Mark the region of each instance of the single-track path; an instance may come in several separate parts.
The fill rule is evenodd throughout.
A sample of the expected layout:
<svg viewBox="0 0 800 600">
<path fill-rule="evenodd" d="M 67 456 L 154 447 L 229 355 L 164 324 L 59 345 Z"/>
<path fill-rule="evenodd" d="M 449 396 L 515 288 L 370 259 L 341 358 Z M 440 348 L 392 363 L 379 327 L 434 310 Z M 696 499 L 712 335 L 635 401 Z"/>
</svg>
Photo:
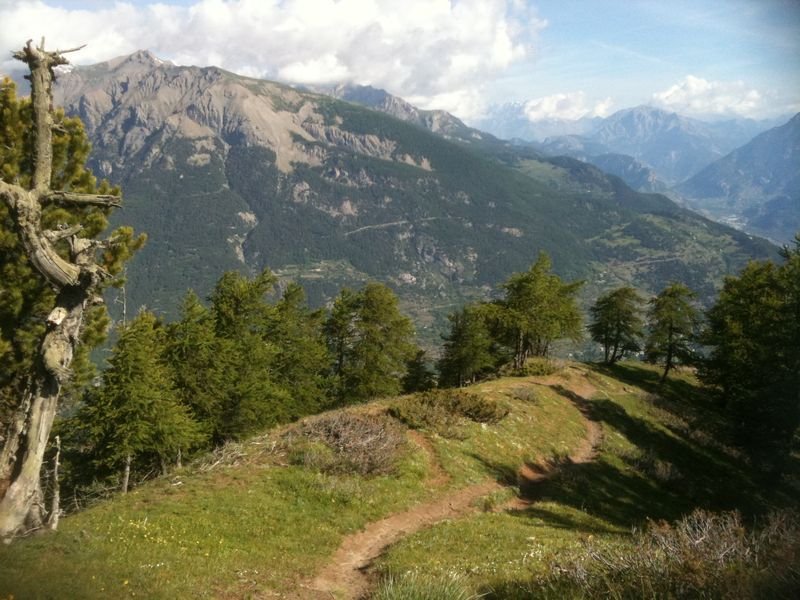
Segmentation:
<svg viewBox="0 0 800 600">
<path fill-rule="evenodd" d="M 372 562 L 390 546 L 403 538 L 443 520 L 459 518 L 478 511 L 475 505 L 478 499 L 506 487 L 503 483 L 491 480 L 455 490 L 437 498 L 367 525 L 363 530 L 345 537 L 337 551 L 314 578 L 301 584 L 294 594 L 288 597 L 296 600 L 355 599 L 365 598 L 370 589 L 370 581 L 367 571 Z M 574 403 L 584 416 L 587 435 L 566 460 L 555 462 L 545 460 L 535 465 L 524 465 L 518 474 L 520 496 L 502 507 L 506 510 L 518 510 L 530 505 L 535 497 L 535 484 L 551 476 L 556 470 L 594 460 L 602 438 L 602 427 L 592 418 L 589 400 L 596 391 L 580 370 L 576 369 L 575 376 L 568 379 L 557 377 L 537 378 L 530 383 L 551 387 Z M 438 487 L 445 485 L 449 479 L 439 463 L 429 440 L 419 433 L 411 431 L 411 438 L 427 455 L 431 473 L 427 485 Z"/>
</svg>

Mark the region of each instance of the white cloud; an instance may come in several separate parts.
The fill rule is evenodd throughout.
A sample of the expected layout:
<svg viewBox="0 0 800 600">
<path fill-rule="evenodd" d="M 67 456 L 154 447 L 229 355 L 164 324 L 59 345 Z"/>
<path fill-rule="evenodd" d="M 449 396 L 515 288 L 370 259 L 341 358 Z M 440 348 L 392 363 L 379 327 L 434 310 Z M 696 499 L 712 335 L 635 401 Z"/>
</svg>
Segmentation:
<svg viewBox="0 0 800 600">
<path fill-rule="evenodd" d="M 100 10 L 59 9 L 57 0 L 2 0 L 4 16 L 0 20 L 0 70 L 9 70 L 11 61 L 1 61 L 28 39 L 46 36 L 50 46 L 63 48 L 88 43 L 87 48 L 72 57 L 78 64 L 97 62 L 145 48 L 178 64 L 214 65 L 243 74 L 285 79 L 295 83 L 325 83 L 344 80 L 382 87 L 398 95 L 417 98 L 427 106 L 437 98 L 447 99 L 450 109 L 465 117 L 476 110 L 475 94 L 513 64 L 530 57 L 537 32 L 546 24 L 527 3 L 513 0 L 325 0 L 200 0 L 189 6 L 162 4 L 98 3 Z"/>
<path fill-rule="evenodd" d="M 576 120 L 584 117 L 607 116 L 613 103 L 610 97 L 592 105 L 588 104 L 584 91 L 576 91 L 578 92 L 560 93 L 527 101 L 524 105 L 523 109 L 526 116 L 532 122 L 550 119 Z"/>
<path fill-rule="evenodd" d="M 767 109 L 765 105 L 765 95 L 755 88 L 750 88 L 742 81 L 711 81 L 688 74 L 683 80 L 663 91 L 653 94 L 652 100 L 653 104 L 678 113 L 698 117 L 754 117 L 762 115 Z"/>
</svg>

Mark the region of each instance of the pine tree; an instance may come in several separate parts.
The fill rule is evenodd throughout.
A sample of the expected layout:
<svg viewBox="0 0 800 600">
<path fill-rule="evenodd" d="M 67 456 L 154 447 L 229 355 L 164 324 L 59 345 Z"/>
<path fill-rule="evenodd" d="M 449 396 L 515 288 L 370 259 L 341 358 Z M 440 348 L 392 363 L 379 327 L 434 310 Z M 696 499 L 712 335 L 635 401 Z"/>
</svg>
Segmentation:
<svg viewBox="0 0 800 600">
<path fill-rule="evenodd" d="M 643 299 L 632 287 L 622 287 L 600 296 L 590 310 L 592 317 L 592 321 L 589 328 L 593 340 L 604 347 L 604 363 L 613 364 L 622 358 L 626 352 L 637 352 L 640 348 L 640 341 L 643 336 L 643 320 L 641 315 Z"/>
<path fill-rule="evenodd" d="M 669 372 L 679 362 L 690 363 L 694 357 L 693 346 L 696 339 L 700 316 L 698 309 L 692 303 L 695 295 L 688 287 L 680 283 L 672 283 L 654 298 L 650 302 L 648 317 L 649 333 L 647 337 L 645 352 L 648 359 L 653 362 L 664 361 L 664 371 L 660 380 L 661 385 L 665 382 Z"/>
<path fill-rule="evenodd" d="M 553 341 L 563 338 L 580 339 L 582 318 L 575 298 L 583 282 L 562 283 L 561 278 L 551 272 L 552 264 L 548 255 L 542 251 L 536 261 L 527 272 L 513 274 L 502 286 L 506 296 L 496 304 L 495 321 L 500 340 L 513 351 L 515 369 L 522 369 L 527 356 L 547 356 Z"/>
<path fill-rule="evenodd" d="M 444 338 L 443 354 L 438 364 L 440 385 L 444 387 L 459 387 L 473 382 L 479 374 L 493 368 L 495 360 L 491 350 L 493 342 L 486 324 L 486 320 L 479 306 L 471 305 L 447 316 L 450 322 L 450 331 Z"/>
<path fill-rule="evenodd" d="M 435 374 L 429 369 L 426 352 L 419 348 L 413 358 L 407 362 L 405 375 L 402 382 L 402 389 L 403 393 L 411 393 L 430 390 L 436 386 L 436 381 Z"/>
<path fill-rule="evenodd" d="M 152 313 L 142 312 L 123 330 L 109 360 L 109 368 L 104 372 L 102 386 L 87 397 L 87 401 L 75 421 L 87 432 L 85 436 L 91 443 L 91 457 L 99 469 L 108 468 L 122 472 L 122 491 L 127 491 L 129 470 L 138 466 L 150 468 L 154 463 L 164 469 L 167 464 L 175 462 L 180 454 L 191 448 L 201 440 L 200 428 L 191 417 L 188 409 L 180 403 L 165 357 L 165 330 Z"/>
<path fill-rule="evenodd" d="M 377 397 L 400 393 L 402 379 L 406 371 L 406 364 L 413 356 L 416 349 L 412 342 L 414 332 L 411 321 L 400 313 L 397 298 L 391 290 L 382 284 L 369 283 L 357 293 L 345 289 L 336 300 L 325 326 L 327 341 L 333 357 L 333 372 L 337 380 L 339 402 L 360 402 Z"/>
<path fill-rule="evenodd" d="M 268 269 L 251 279 L 235 272 L 227 272 L 220 278 L 211 296 L 211 311 L 214 317 L 218 356 L 225 379 L 222 385 L 224 392 L 217 431 L 221 439 L 238 439 L 272 425 L 290 420 L 294 412 L 290 393 L 276 382 L 276 362 L 280 349 L 269 335 L 269 322 L 274 309 L 266 300 L 267 295 L 272 292 L 277 279 Z"/>
<path fill-rule="evenodd" d="M 222 443 L 224 439 L 221 431 L 222 409 L 228 378 L 224 371 L 227 361 L 223 358 L 222 345 L 216 335 L 214 319 L 211 311 L 204 307 L 194 292 L 190 291 L 185 295 L 181 308 L 181 318 L 168 326 L 166 354 L 181 403 L 188 408 L 202 433 L 205 447 Z"/>
<path fill-rule="evenodd" d="M 288 391 L 292 398 L 291 418 L 297 418 L 301 416 L 321 411 L 331 403 L 331 383 L 328 376 L 331 359 L 322 334 L 322 327 L 324 316 L 323 311 L 311 311 L 306 304 L 305 292 L 301 286 L 295 283 L 289 283 L 275 307 L 271 322 L 269 335 L 278 348 L 274 363 L 276 382 Z"/>
<path fill-rule="evenodd" d="M 782 253 L 784 261 L 779 265 L 769 262 L 752 262 L 735 277 L 728 277 L 715 304 L 709 311 L 702 341 L 711 348 L 709 355 L 701 364 L 699 374 L 702 380 L 718 390 L 724 407 L 731 417 L 739 445 L 746 449 L 762 472 L 774 474 L 780 471 L 790 452 L 792 440 L 800 423 L 800 236 L 792 249 L 786 247 Z"/>
</svg>

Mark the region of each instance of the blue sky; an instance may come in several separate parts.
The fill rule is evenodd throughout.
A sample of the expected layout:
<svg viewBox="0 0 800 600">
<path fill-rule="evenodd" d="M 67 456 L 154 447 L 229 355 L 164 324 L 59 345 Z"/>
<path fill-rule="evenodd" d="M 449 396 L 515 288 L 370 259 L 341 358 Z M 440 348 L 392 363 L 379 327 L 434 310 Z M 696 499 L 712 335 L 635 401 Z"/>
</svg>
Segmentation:
<svg viewBox="0 0 800 600">
<path fill-rule="evenodd" d="M 143 47 L 176 64 L 215 65 L 246 75 L 309 84 L 330 84 L 346 81 L 382 87 L 425 108 L 444 108 L 468 120 L 481 114 L 489 104 L 510 101 L 524 102 L 529 118 L 575 118 L 647 103 L 701 118 L 767 117 L 800 111 L 800 0 L 368 0 L 164 0 L 160 3 L 51 0 L 0 0 L 0 71 L 11 71 L 13 62 L 4 58 L 28 38 L 46 35 L 49 43 L 62 47 L 88 42 L 87 49 L 73 56 L 76 63 L 99 62 Z"/>
</svg>

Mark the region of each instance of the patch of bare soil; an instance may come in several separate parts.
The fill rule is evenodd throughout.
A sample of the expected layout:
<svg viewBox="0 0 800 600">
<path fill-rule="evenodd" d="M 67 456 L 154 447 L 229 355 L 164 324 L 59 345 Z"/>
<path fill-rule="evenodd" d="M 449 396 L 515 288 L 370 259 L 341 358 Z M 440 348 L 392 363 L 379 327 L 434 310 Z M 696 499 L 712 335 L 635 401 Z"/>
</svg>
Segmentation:
<svg viewBox="0 0 800 600">
<path fill-rule="evenodd" d="M 294 600 L 341 599 L 355 599 L 366 598 L 371 586 L 367 571 L 372 562 L 390 546 L 405 537 L 443 520 L 459 518 L 477 511 L 476 503 L 478 499 L 501 489 L 503 484 L 496 481 L 487 481 L 452 492 L 439 498 L 369 524 L 361 531 L 346 537 L 328 563 L 313 579 L 302 584 L 289 598 Z M 594 459 L 602 439 L 602 428 L 591 416 L 589 399 L 596 391 L 583 372 L 577 370 L 567 378 L 556 376 L 536 379 L 536 383 L 549 386 L 572 401 L 584 415 L 587 431 L 585 439 L 566 459 L 558 461 L 542 461 L 536 464 L 523 466 L 518 473 L 520 497 L 503 506 L 504 510 L 518 510 L 529 506 L 535 497 L 535 485 L 550 476 L 556 469 L 567 468 L 571 465 L 585 463 Z M 431 475 L 428 483 L 432 486 L 444 486 L 449 478 L 440 465 L 430 441 L 418 432 L 413 431 L 409 434 L 427 455 L 431 466 Z"/>
</svg>

